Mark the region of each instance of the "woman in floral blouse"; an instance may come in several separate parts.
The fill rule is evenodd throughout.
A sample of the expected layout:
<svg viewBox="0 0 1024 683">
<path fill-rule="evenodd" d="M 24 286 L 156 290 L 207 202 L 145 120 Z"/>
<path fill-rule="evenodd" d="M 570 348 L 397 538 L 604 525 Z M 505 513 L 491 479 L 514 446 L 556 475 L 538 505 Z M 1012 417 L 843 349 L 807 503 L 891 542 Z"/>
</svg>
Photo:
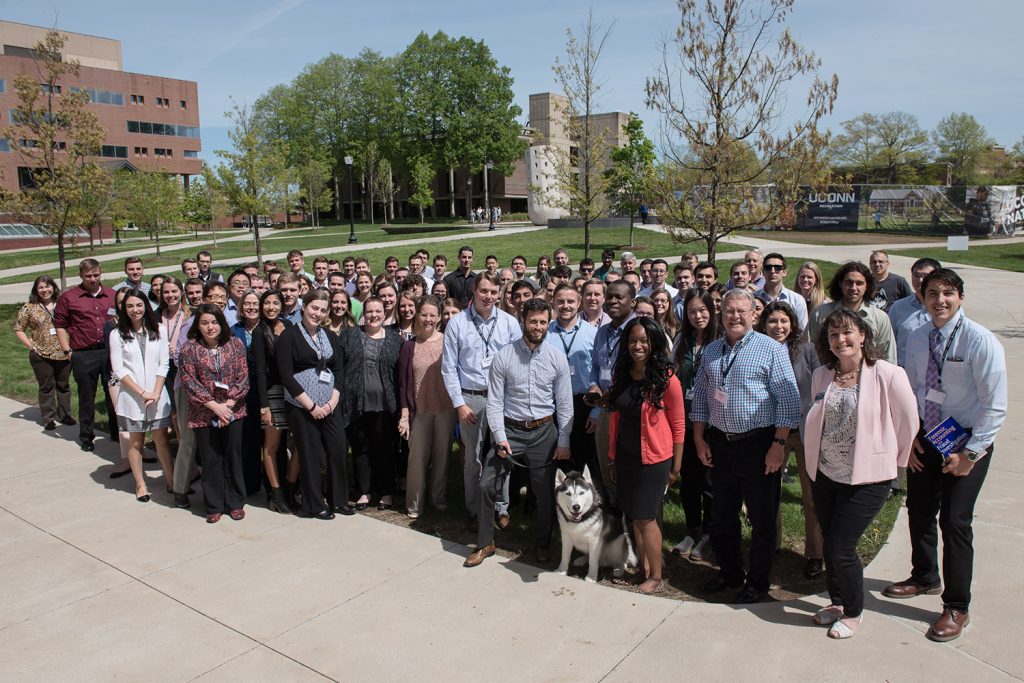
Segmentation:
<svg viewBox="0 0 1024 683">
<path fill-rule="evenodd" d="M 189 340 L 182 349 L 179 359 L 179 374 L 189 402 L 187 426 L 195 431 L 197 447 L 203 464 L 202 477 L 208 523 L 217 523 L 226 511 L 236 521 L 244 518 L 245 495 L 241 456 L 242 420 L 246 414 L 245 400 L 249 387 L 246 351 L 240 340 L 232 334 L 220 309 L 212 304 L 202 304 L 196 310 L 195 321 L 188 331 Z"/>
<path fill-rule="evenodd" d="M 67 425 L 73 425 L 77 423 L 70 413 L 70 362 L 59 344 L 53 319 L 53 312 L 60 290 L 52 278 L 41 274 L 34 282 L 27 302 L 19 312 L 14 328 L 16 338 L 29 349 L 29 361 L 39 385 L 38 402 L 46 430 L 55 430 L 57 421 Z"/>
</svg>

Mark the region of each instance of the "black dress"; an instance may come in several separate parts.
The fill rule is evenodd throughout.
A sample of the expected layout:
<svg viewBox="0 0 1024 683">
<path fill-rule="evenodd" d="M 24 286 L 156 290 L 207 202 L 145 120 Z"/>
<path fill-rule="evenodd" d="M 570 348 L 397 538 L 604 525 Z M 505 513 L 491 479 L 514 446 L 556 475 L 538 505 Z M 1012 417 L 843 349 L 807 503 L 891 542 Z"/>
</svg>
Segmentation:
<svg viewBox="0 0 1024 683">
<path fill-rule="evenodd" d="M 672 463 L 672 458 L 650 465 L 643 464 L 641 458 L 641 414 L 643 381 L 633 381 L 627 390 L 617 397 L 613 406 L 619 415 L 615 463 L 618 506 L 627 517 L 633 520 L 656 519 L 660 511 Z"/>
</svg>

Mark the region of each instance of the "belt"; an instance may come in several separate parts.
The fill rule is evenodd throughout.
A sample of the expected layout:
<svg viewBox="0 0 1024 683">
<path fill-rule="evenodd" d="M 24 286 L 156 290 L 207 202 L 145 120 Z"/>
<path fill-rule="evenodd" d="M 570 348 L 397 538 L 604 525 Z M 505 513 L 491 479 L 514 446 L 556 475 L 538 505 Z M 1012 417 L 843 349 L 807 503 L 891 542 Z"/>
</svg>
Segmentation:
<svg viewBox="0 0 1024 683">
<path fill-rule="evenodd" d="M 504 418 L 504 424 L 522 430 L 531 431 L 536 429 L 545 424 L 552 422 L 554 418 L 553 414 L 533 420 L 519 421 L 508 418 Z"/>
<path fill-rule="evenodd" d="M 713 429 L 723 436 L 725 440 L 730 442 L 739 441 L 758 435 L 766 431 L 774 429 L 773 427 L 765 427 L 757 428 L 740 433 L 733 433 L 725 432 L 713 426 Z"/>
<path fill-rule="evenodd" d="M 462 388 L 461 390 L 462 394 L 466 395 L 487 397 L 488 393 L 487 389 L 483 390 L 474 390 Z"/>
<path fill-rule="evenodd" d="M 106 345 L 102 343 L 100 343 L 76 349 L 72 349 L 72 351 L 85 351 L 105 349 Z"/>
</svg>

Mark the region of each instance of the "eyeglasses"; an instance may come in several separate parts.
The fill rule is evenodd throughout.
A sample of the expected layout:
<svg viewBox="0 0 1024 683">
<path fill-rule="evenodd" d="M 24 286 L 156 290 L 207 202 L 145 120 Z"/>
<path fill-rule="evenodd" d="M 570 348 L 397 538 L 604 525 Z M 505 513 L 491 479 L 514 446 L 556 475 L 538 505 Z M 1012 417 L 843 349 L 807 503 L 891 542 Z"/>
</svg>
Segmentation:
<svg viewBox="0 0 1024 683">
<path fill-rule="evenodd" d="M 751 309 L 723 309 L 721 314 L 725 317 L 741 317 L 751 312 Z"/>
<path fill-rule="evenodd" d="M 768 271 L 784 271 L 786 268 L 786 266 L 779 264 L 767 264 L 763 266 L 763 270 Z"/>
</svg>

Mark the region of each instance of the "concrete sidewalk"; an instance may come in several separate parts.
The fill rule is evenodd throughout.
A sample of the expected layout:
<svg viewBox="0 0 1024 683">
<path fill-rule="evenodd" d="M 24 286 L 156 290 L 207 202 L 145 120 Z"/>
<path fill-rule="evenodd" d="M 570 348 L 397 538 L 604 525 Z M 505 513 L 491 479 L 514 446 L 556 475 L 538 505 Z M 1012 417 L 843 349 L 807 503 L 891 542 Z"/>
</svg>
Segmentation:
<svg viewBox="0 0 1024 683">
<path fill-rule="evenodd" d="M 81 453 L 74 443 L 75 427 L 42 432 L 35 409 L 0 398 L 0 439 L 11 445 L 0 454 L 0 680 L 23 681 L 141 679 L 182 680 L 513 681 L 762 680 L 1024 680 L 1024 657 L 1019 634 L 1024 576 L 1024 522 L 1021 518 L 1024 464 L 1017 456 L 1024 433 L 1024 387 L 1011 381 L 1010 416 L 1002 432 L 975 519 L 976 554 L 972 624 L 959 640 L 942 646 L 922 635 L 941 607 L 937 595 L 899 602 L 878 597 L 885 583 L 909 575 L 909 545 L 905 514 L 865 575 L 869 594 L 864 625 L 855 639 L 835 643 L 809 621 L 814 610 L 825 603 L 822 595 L 749 607 L 674 601 L 615 590 L 494 557 L 472 571 L 461 567 L 467 548 L 362 516 L 323 522 L 273 514 L 261 507 L 248 507 L 245 521 L 206 525 L 201 516 L 172 508 L 156 469 L 150 482 L 155 501 L 142 506 L 134 501 L 130 480 L 108 480 L 116 449 L 100 440 L 96 454 Z M 1015 292 L 1024 278 L 1017 274 L 965 267 L 968 314 L 995 330 L 1006 347 L 1011 375 L 1024 371 L 1024 308 Z M 808 251 L 806 257 L 841 260 L 832 247 L 827 253 Z M 893 269 L 906 273 L 910 260 L 893 258 Z M 794 253 L 793 245 L 778 245 L 782 253 Z"/>
</svg>

